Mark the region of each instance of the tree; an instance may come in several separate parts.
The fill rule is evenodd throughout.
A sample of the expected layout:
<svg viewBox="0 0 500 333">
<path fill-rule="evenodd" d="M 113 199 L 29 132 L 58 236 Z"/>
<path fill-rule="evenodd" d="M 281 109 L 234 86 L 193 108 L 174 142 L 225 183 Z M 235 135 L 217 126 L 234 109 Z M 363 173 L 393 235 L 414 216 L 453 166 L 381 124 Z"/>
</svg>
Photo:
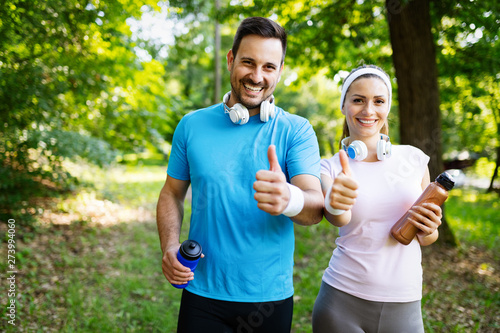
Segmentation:
<svg viewBox="0 0 500 333">
<path fill-rule="evenodd" d="M 444 170 L 442 158 L 441 122 L 437 67 L 434 40 L 431 30 L 431 21 L 429 0 L 413 0 L 406 4 L 402 4 L 397 0 L 387 0 L 387 5 L 389 28 L 393 53 L 393 60 L 398 82 L 398 90 L 400 129 L 400 139 L 402 144 L 409 144 L 420 148 L 430 156 L 429 168 L 432 180 Z M 440 229 L 440 241 L 451 244 L 456 246 L 456 240 L 443 215 L 443 223 Z"/>
<path fill-rule="evenodd" d="M 0 8 L 0 122 L 2 129 L 0 136 L 0 175 L 2 179 L 0 199 L 0 214 L 12 214 L 13 207 L 20 211 L 24 208 L 14 202 L 26 203 L 35 196 L 43 183 L 59 189 L 69 189 L 74 180 L 63 166 L 64 158 L 78 159 L 83 158 L 100 165 L 114 161 L 114 149 L 133 150 L 137 147 L 158 146 L 163 140 L 159 132 L 169 132 L 163 120 L 168 113 L 164 112 L 169 100 L 161 80 L 165 70 L 157 62 L 141 63 L 137 60 L 126 21 L 129 16 L 140 16 L 142 3 L 107 0 L 96 1 L 64 0 L 7 0 Z M 154 7 L 156 1 L 150 0 L 149 4 Z"/>
<path fill-rule="evenodd" d="M 440 80 L 442 104 L 441 109 L 444 117 L 443 140 L 445 155 L 452 159 L 459 154 L 467 156 L 473 160 L 479 157 L 486 157 L 491 161 L 496 161 L 488 190 L 492 192 L 500 163 L 500 111 L 498 106 L 500 102 L 500 87 L 498 79 L 500 75 L 500 43 L 498 27 L 500 23 L 500 2 L 491 0 L 479 1 L 472 0 L 464 2 L 448 1 L 436 1 L 432 2 L 433 15 L 436 32 L 438 50 L 437 55 L 440 71 Z"/>
<path fill-rule="evenodd" d="M 434 40 L 431 30 L 431 22 L 429 0 L 412 0 L 406 5 L 394 8 L 394 0 L 387 0 L 388 18 L 391 41 L 393 52 L 393 59 L 397 80 L 400 122 L 400 139 L 402 144 L 410 144 L 420 148 L 431 156 L 430 167 L 431 178 L 434 178 L 443 171 L 441 140 L 441 125 L 438 77 Z"/>
</svg>

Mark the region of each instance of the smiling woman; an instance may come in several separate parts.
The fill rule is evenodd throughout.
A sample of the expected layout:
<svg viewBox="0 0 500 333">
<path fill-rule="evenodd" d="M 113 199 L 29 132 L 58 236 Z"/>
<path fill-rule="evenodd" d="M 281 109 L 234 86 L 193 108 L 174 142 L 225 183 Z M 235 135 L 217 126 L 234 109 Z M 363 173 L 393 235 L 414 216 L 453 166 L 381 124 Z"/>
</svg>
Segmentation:
<svg viewBox="0 0 500 333">
<path fill-rule="evenodd" d="M 385 74 L 377 75 L 381 73 L 379 69 L 368 66 L 352 72 L 346 79 L 342 87 L 342 91 L 340 105 L 342 112 L 345 116 L 343 139 L 346 145 L 355 140 L 363 138 L 365 142 L 370 138 L 371 148 L 379 144 L 379 140 L 378 133 L 388 135 L 388 127 L 387 118 L 391 108 L 392 88 L 389 77 Z M 371 155 L 367 161 L 376 161 L 375 155 Z"/>
<path fill-rule="evenodd" d="M 313 312 L 313 330 L 320 333 L 325 332 L 363 331 L 374 332 L 380 329 L 385 332 L 399 332 L 403 331 L 424 332 L 421 310 L 422 285 L 421 246 L 431 245 L 438 237 L 437 229 L 441 222 L 442 213 L 439 205 L 427 203 L 411 206 L 429 183 L 428 156 L 416 147 L 399 145 L 393 148 L 387 135 L 387 117 L 389 113 L 392 88 L 387 73 L 375 66 L 365 66 L 352 71 L 343 84 L 341 99 L 341 108 L 345 118 L 345 129 L 340 152 L 329 159 L 323 160 L 321 174 L 323 192 L 325 196 L 325 217 L 331 224 L 340 228 L 337 244 L 324 275 Z M 390 228 L 411 207 L 412 224 L 419 230 L 409 245 L 402 245 L 390 236 Z"/>
<path fill-rule="evenodd" d="M 378 143 L 380 139 L 379 137 L 382 127 L 387 126 L 387 122 L 389 99 L 388 89 L 382 80 L 370 78 L 361 78 L 352 83 L 346 94 L 346 98 L 342 112 L 346 116 L 346 120 L 349 130 L 350 141 L 359 140 L 363 140 L 368 146 L 375 147 Z M 366 161 L 377 161 L 375 153 Z M 374 148 L 373 152 L 377 152 Z"/>
</svg>

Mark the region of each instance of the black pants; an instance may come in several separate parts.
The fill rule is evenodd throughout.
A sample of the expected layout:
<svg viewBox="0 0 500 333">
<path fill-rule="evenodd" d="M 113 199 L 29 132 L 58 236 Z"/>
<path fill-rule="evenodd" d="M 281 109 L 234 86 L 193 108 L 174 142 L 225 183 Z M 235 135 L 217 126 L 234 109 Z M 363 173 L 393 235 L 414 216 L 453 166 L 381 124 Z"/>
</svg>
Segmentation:
<svg viewBox="0 0 500 333">
<path fill-rule="evenodd" d="M 183 290 L 179 315 L 177 333 L 197 333 L 201 332 L 228 333 L 289 333 L 291 329 L 291 325 L 293 310 L 293 297 L 278 301 L 254 303 L 222 301 L 203 297 L 196 295 L 185 290 Z"/>
</svg>

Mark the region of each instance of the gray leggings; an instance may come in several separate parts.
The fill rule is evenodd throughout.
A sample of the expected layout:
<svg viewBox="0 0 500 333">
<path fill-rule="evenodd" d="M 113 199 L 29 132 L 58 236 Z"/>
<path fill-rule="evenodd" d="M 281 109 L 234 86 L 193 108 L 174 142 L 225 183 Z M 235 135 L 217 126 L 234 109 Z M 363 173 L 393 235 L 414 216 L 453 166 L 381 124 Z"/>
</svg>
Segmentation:
<svg viewBox="0 0 500 333">
<path fill-rule="evenodd" d="M 420 301 L 406 303 L 378 302 L 364 300 L 350 295 L 332 287 L 324 282 L 322 282 L 319 293 L 314 305 L 312 317 L 312 325 L 314 333 L 333 333 L 337 332 L 346 333 L 360 333 L 367 332 L 390 333 L 422 333 L 424 332 Z"/>
</svg>

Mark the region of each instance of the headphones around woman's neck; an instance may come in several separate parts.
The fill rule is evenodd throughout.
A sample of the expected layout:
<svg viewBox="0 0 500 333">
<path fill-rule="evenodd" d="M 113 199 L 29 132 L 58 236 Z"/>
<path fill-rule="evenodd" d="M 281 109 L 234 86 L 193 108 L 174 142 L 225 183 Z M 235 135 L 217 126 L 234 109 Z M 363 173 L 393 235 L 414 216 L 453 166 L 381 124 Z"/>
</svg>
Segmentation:
<svg viewBox="0 0 500 333">
<path fill-rule="evenodd" d="M 235 124 L 243 125 L 248 122 L 250 117 L 248 110 L 243 104 L 237 103 L 232 107 L 228 107 L 226 103 L 229 101 L 230 96 L 231 92 L 229 92 L 224 95 L 223 100 L 224 108 L 226 113 L 229 113 L 230 120 Z M 263 122 L 267 122 L 271 118 L 273 118 L 275 113 L 274 96 L 272 95 L 269 100 L 265 100 L 261 102 L 260 107 L 260 120 Z"/>
<path fill-rule="evenodd" d="M 368 150 L 365 143 L 359 140 L 356 140 L 349 144 L 348 143 L 350 137 L 345 137 L 341 142 L 342 149 L 345 150 L 350 158 L 356 160 L 360 161 L 365 160 L 368 155 Z M 392 149 L 392 145 L 388 136 L 384 134 L 380 134 L 380 139 L 377 143 L 377 159 L 381 161 L 385 160 L 391 156 Z"/>
</svg>

